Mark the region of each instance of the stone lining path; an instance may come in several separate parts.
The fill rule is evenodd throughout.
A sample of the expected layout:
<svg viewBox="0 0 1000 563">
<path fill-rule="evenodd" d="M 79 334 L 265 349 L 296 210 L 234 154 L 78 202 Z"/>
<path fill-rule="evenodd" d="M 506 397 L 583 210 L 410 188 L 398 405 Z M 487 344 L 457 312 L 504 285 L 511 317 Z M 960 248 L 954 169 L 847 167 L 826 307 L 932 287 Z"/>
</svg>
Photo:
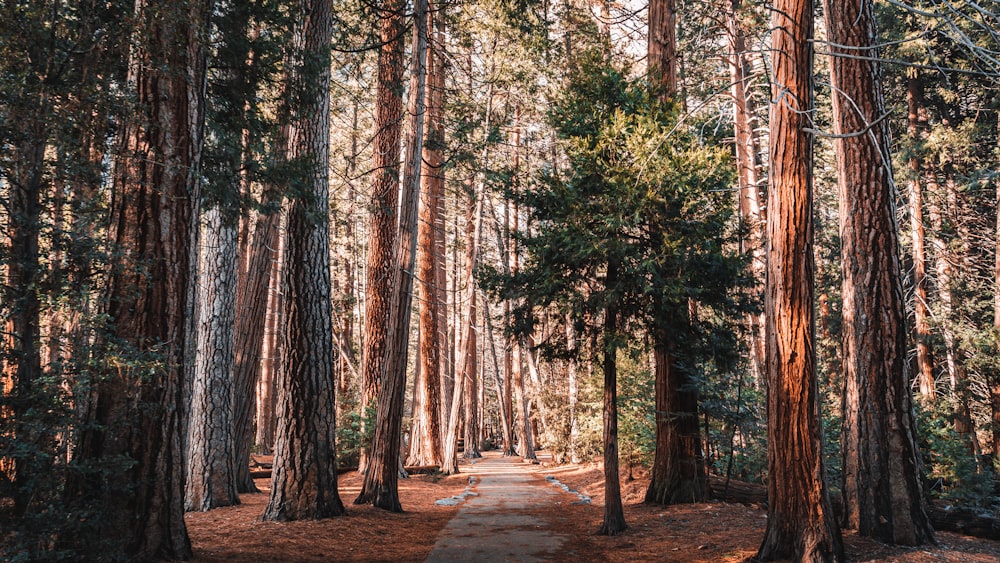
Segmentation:
<svg viewBox="0 0 1000 563">
<path fill-rule="evenodd" d="M 533 514 L 531 510 L 558 502 L 567 503 L 578 501 L 577 496 L 564 492 L 530 470 L 533 466 L 524 464 L 519 457 L 501 457 L 495 452 L 489 452 L 487 456 L 470 465 L 462 466 L 462 473 L 470 476 L 471 483 L 462 499 L 452 499 L 460 502 L 460 510 L 440 534 L 433 550 L 425 561 L 432 563 L 461 561 L 490 562 L 533 562 L 544 561 L 557 553 L 568 539 L 549 531 L 548 523 L 541 515 Z"/>
</svg>

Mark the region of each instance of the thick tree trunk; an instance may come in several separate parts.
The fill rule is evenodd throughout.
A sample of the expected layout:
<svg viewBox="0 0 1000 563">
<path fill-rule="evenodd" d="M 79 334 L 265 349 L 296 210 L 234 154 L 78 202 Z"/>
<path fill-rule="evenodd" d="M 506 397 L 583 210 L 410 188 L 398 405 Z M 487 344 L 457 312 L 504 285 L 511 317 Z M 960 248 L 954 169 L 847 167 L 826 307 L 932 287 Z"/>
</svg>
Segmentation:
<svg viewBox="0 0 1000 563">
<path fill-rule="evenodd" d="M 413 278 L 417 241 L 417 222 L 423 140 L 426 72 L 427 38 L 426 32 L 427 0 L 414 0 L 413 57 L 409 93 L 405 164 L 398 237 L 397 261 L 390 316 L 390 341 L 387 349 L 386 370 L 379 396 L 374 437 L 364 482 L 355 504 L 371 502 L 374 506 L 396 512 L 403 511 L 398 496 L 398 479 L 402 464 L 400 457 L 402 423 L 411 315 Z"/>
<path fill-rule="evenodd" d="M 380 4 L 378 30 L 381 44 L 378 57 L 375 102 L 376 106 L 372 194 L 371 198 L 364 332 L 364 348 L 362 356 L 362 400 L 361 405 L 362 425 L 366 424 L 369 410 L 375 408 L 387 367 L 393 287 L 396 276 L 398 194 L 401 126 L 403 115 L 403 101 L 404 3 L 400 0 L 385 0 Z M 362 445 L 360 471 L 366 473 L 370 451 L 368 443 Z"/>
<path fill-rule="evenodd" d="M 911 230 L 913 270 L 914 318 L 914 336 L 916 351 L 916 375 L 921 401 L 926 406 L 932 405 L 936 399 L 935 383 L 929 343 L 931 336 L 928 320 L 929 314 L 926 281 L 925 229 L 923 215 L 923 193 L 921 183 L 921 167 L 917 149 L 921 139 L 921 130 L 926 127 L 927 121 L 926 109 L 923 104 L 923 87 L 919 74 L 908 78 L 907 100 L 908 104 L 908 133 L 912 155 L 908 162 L 910 177 L 908 184 L 910 200 L 909 207 Z"/>
<path fill-rule="evenodd" d="M 650 482 L 645 498 L 646 502 L 668 504 L 703 502 L 708 496 L 707 475 L 702 451 L 698 416 L 698 386 L 679 365 L 667 342 L 667 334 L 658 333 L 654 342 L 656 447 Z"/>
<path fill-rule="evenodd" d="M 618 439 L 617 380 L 617 344 L 618 334 L 617 304 L 609 304 L 604 310 L 603 359 L 603 451 L 605 504 L 602 524 L 598 533 L 613 536 L 623 532 L 627 527 L 624 516 L 620 485 Z M 605 289 L 612 292 L 617 285 L 619 273 L 617 264 L 611 259 L 607 267 Z"/>
<path fill-rule="evenodd" d="M 905 364 L 906 350 L 905 313 L 891 156 L 879 65 L 873 60 L 844 56 L 864 52 L 877 57 L 874 6 L 862 0 L 846 0 L 833 5 L 827 0 L 825 13 L 832 54 L 830 59 L 835 140 L 837 160 L 842 256 L 843 342 L 844 382 L 842 430 L 844 523 L 861 534 L 891 544 L 916 545 L 935 542 L 921 482 L 921 458 L 915 435 L 916 427 Z"/>
<path fill-rule="evenodd" d="M 192 223 L 198 200 L 198 184 L 204 117 L 206 23 L 213 3 L 206 1 L 150 8 L 137 1 L 136 14 L 142 40 L 133 52 L 128 82 L 135 90 L 137 114 L 125 122 L 120 132 L 121 146 L 114 170 L 109 238 L 118 258 L 109 270 L 105 311 L 111 322 L 111 335 L 128 346 L 115 354 L 126 354 L 138 363 L 106 367 L 115 375 L 100 383 L 86 414 L 87 428 L 82 431 L 74 462 L 82 466 L 130 460 L 134 465 L 106 480 L 81 476 L 68 484 L 67 495 L 104 514 L 94 536 L 80 539 L 85 550 L 98 538 L 121 537 L 122 553 L 108 557 L 141 560 L 190 558 L 191 548 L 183 518 L 182 410 L 190 314 L 188 296 L 192 286 Z"/>
<path fill-rule="evenodd" d="M 769 497 L 767 527 L 757 558 L 763 561 L 791 558 L 802 561 L 843 561 L 843 545 L 826 490 L 818 386 L 815 370 L 814 322 L 813 205 L 812 178 L 813 152 L 810 116 L 813 110 L 813 3 L 809 0 L 777 0 L 772 15 L 773 81 L 770 114 L 770 168 L 767 222 L 768 253 L 765 310 L 766 317 Z"/>
<path fill-rule="evenodd" d="M 218 507 L 240 504 L 236 484 L 233 417 L 233 372 L 234 364 L 233 331 L 235 315 L 238 221 L 216 206 L 206 211 L 200 277 L 203 281 L 199 285 L 201 307 L 192 398 L 191 422 L 189 428 L 185 509 L 191 511 L 203 511 Z"/>
<path fill-rule="evenodd" d="M 301 100 L 293 128 L 291 156 L 309 165 L 301 179 L 309 192 L 292 198 L 289 205 L 284 266 L 285 314 L 282 346 L 284 364 L 279 381 L 278 416 L 279 421 L 269 503 L 262 516 L 263 520 L 282 521 L 322 518 L 344 514 L 337 488 L 335 437 L 335 394 L 332 316 L 330 269 L 328 172 L 329 132 L 330 43 L 332 36 L 332 6 L 323 0 L 303 0 L 297 7 L 298 20 L 293 34 L 293 48 L 300 58 L 293 68 L 293 90 Z"/>
</svg>

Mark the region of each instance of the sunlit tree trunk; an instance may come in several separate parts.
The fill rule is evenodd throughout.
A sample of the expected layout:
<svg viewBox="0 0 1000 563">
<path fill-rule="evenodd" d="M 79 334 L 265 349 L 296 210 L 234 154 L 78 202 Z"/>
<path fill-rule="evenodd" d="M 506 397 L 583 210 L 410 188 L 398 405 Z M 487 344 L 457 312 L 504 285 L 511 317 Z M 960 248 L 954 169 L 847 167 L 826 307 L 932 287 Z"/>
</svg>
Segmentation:
<svg viewBox="0 0 1000 563">
<path fill-rule="evenodd" d="M 335 393 L 334 366 L 337 357 L 333 349 L 329 232 L 329 198 L 328 189 L 330 50 L 333 23 L 332 6 L 324 0 L 304 0 L 297 5 L 292 47 L 297 54 L 293 69 L 293 88 L 300 100 L 292 130 L 291 156 L 303 164 L 301 182 L 306 192 L 290 198 L 284 263 L 285 313 L 282 344 L 283 363 L 278 386 L 278 423 L 270 499 L 262 518 L 274 521 L 316 519 L 340 515 L 344 512 L 337 488 L 335 437 Z"/>
<path fill-rule="evenodd" d="M 477 458 L 482 457 L 479 451 L 479 396 L 477 337 L 476 321 L 478 317 L 476 284 L 474 274 L 478 251 L 479 219 L 474 216 L 477 210 L 476 198 L 472 197 L 467 208 L 466 223 L 465 300 L 469 309 L 468 319 L 470 324 L 465 327 L 465 335 L 463 339 L 463 355 L 465 359 L 463 363 L 464 391 L 464 447 L 463 458 Z"/>
<path fill-rule="evenodd" d="M 819 392 L 815 369 L 813 236 L 814 232 L 812 178 L 813 144 L 810 116 L 813 110 L 813 3 L 809 0 L 777 0 L 772 11 L 772 35 L 773 77 L 770 113 L 770 168 L 767 222 L 768 257 L 765 307 L 767 356 L 768 499 L 767 529 L 757 555 L 760 560 L 843 561 L 843 546 L 825 484 Z"/>
<path fill-rule="evenodd" d="M 838 180 L 842 268 L 844 393 L 842 430 L 844 523 L 861 534 L 891 544 L 915 545 L 935 542 L 921 483 L 921 458 L 915 435 L 916 426 L 905 365 L 906 349 L 905 316 L 893 175 L 879 64 L 872 60 L 844 56 L 864 52 L 877 56 L 874 5 L 862 0 L 827 1 L 825 13 L 832 54 L 830 58 L 834 127 Z"/>
<path fill-rule="evenodd" d="M 378 56 L 375 101 L 375 129 L 372 194 L 371 198 L 364 331 L 364 348 L 362 356 L 362 393 L 361 412 L 363 424 L 370 409 L 375 408 L 387 367 L 393 287 L 396 275 L 397 233 L 401 125 L 403 116 L 403 101 L 404 3 L 400 0 L 384 0 L 379 6 L 378 31 L 381 43 Z M 366 472 L 370 453 L 369 444 L 362 444 L 360 471 Z"/>
<path fill-rule="evenodd" d="M 402 511 L 398 496 L 398 478 L 402 467 L 400 455 L 403 408 L 405 394 L 413 283 L 417 238 L 417 226 L 424 123 L 427 41 L 426 29 L 427 11 L 427 0 L 415 0 L 412 49 L 413 57 L 409 92 L 405 163 L 400 217 L 397 236 L 398 246 L 390 318 L 390 341 L 387 349 L 386 370 L 378 399 L 375 432 L 364 481 L 355 504 L 371 502 L 374 506 L 397 512 Z"/>
</svg>

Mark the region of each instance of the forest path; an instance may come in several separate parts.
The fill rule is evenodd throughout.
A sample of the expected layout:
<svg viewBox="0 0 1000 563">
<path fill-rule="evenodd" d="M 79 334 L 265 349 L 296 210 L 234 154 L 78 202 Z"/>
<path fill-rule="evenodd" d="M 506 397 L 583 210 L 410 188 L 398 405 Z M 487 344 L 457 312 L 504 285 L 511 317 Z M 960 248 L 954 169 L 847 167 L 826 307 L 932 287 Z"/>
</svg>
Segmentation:
<svg viewBox="0 0 1000 563">
<path fill-rule="evenodd" d="M 484 457 L 469 465 L 462 466 L 463 472 L 471 477 L 472 483 L 468 488 L 458 513 L 441 532 L 433 549 L 425 561 L 431 563 L 461 561 L 492 562 L 516 561 L 521 562 L 546 561 L 556 554 L 570 538 L 557 534 L 550 530 L 550 522 L 537 510 L 577 501 L 578 497 L 561 491 L 532 471 L 533 466 L 524 464 L 519 457 L 503 457 L 496 452 L 488 452 Z"/>
</svg>

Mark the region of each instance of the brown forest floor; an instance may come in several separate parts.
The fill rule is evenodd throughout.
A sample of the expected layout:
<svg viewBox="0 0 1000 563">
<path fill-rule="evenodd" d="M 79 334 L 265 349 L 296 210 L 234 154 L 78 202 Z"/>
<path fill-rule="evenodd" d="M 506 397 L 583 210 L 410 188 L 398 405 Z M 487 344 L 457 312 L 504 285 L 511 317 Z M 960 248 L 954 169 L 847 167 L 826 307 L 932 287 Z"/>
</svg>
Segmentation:
<svg viewBox="0 0 1000 563">
<path fill-rule="evenodd" d="M 423 561 L 437 540 L 438 534 L 459 508 L 436 505 L 433 501 L 463 492 L 468 480 L 463 474 L 447 477 L 420 475 L 400 481 L 400 498 L 405 512 L 400 515 L 352 503 L 360 487 L 361 477 L 355 472 L 340 475 L 340 492 L 349 516 L 319 521 L 285 523 L 259 522 L 259 518 L 267 502 L 267 494 L 242 495 L 240 506 L 188 514 L 186 519 L 197 562 L 272 561 Z M 717 502 L 666 507 L 641 504 L 647 481 L 642 475 L 630 481 L 623 477 L 622 486 L 628 530 L 616 537 L 595 535 L 603 514 L 603 474 L 598 464 L 560 465 L 525 466 L 524 470 L 552 476 L 577 491 L 592 497 L 593 504 L 562 504 L 539 507 L 538 513 L 554 524 L 553 533 L 570 538 L 565 555 L 553 561 L 577 561 L 584 552 L 588 560 L 629 562 L 644 561 L 711 562 L 744 561 L 753 556 L 765 530 L 765 511 L 759 507 Z M 941 532 L 938 547 L 890 548 L 845 532 L 846 552 L 852 561 L 924 562 L 929 561 L 970 562 L 1000 562 L 1000 543 Z M 270 481 L 261 478 L 256 484 L 266 492 Z"/>
</svg>

